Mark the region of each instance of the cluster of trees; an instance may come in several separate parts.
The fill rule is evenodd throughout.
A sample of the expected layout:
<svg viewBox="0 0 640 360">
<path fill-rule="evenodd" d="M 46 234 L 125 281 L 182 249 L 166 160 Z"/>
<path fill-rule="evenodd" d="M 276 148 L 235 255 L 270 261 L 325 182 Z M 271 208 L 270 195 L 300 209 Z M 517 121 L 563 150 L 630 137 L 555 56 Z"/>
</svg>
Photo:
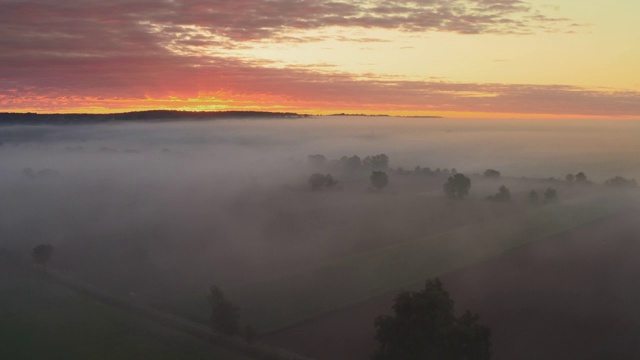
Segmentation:
<svg viewBox="0 0 640 360">
<path fill-rule="evenodd" d="M 567 174 L 565 177 L 565 181 L 571 183 L 580 184 L 584 185 L 585 184 L 591 184 L 591 181 L 588 180 L 586 174 L 585 176 L 584 172 L 580 172 L 574 175 L 572 174 Z"/>
<path fill-rule="evenodd" d="M 328 167 L 350 171 L 367 170 L 372 170 L 377 171 L 389 169 L 389 157 L 385 154 L 371 155 L 361 159 L 357 154 L 350 157 L 346 156 L 342 156 L 341 159 L 329 161 L 323 154 L 314 154 L 307 157 L 308 161 L 311 166 L 316 168 L 321 167 Z"/>
<path fill-rule="evenodd" d="M 309 186 L 310 184 L 311 189 L 315 191 L 320 190 L 323 188 L 331 188 L 335 187 L 338 183 L 338 181 L 334 179 L 332 175 L 328 174 L 324 175 L 319 173 L 313 173 L 308 180 Z"/>
<path fill-rule="evenodd" d="M 558 199 L 557 190 L 552 188 L 547 188 L 547 189 L 543 194 L 545 203 L 546 202 L 553 202 L 557 200 Z M 532 190 L 529 194 L 529 201 L 532 203 L 538 203 L 540 200 L 540 198 L 537 192 L 538 191 Z"/>
<path fill-rule="evenodd" d="M 253 343 L 257 337 L 257 333 L 251 325 L 245 325 L 241 330 L 240 325 L 240 312 L 238 307 L 226 298 L 220 288 L 216 286 L 211 286 L 209 294 L 207 298 L 210 305 L 211 312 L 210 321 L 210 325 L 213 332 L 222 334 L 226 336 L 231 336 L 242 335 L 245 340 L 249 343 Z"/>
<path fill-rule="evenodd" d="M 456 169 L 454 168 L 450 169 L 444 168 L 443 169 L 437 168 L 434 170 L 428 167 L 424 167 L 416 166 L 414 170 L 414 174 L 416 175 L 433 176 L 447 176 L 454 175 L 458 173 Z M 400 170 L 397 172 L 404 173 L 404 170 L 400 171 Z"/>
<path fill-rule="evenodd" d="M 376 337 L 380 346 L 373 358 L 375 360 L 415 360 L 432 359 L 455 360 L 489 360 L 491 355 L 491 330 L 487 326 L 480 324 L 478 315 L 467 311 L 461 317 L 456 317 L 454 311 L 454 302 L 440 280 L 437 278 L 426 282 L 425 286 L 421 291 L 413 292 L 405 291 L 396 296 L 393 308 L 394 314 L 380 316 L 375 319 Z"/>
<path fill-rule="evenodd" d="M 620 176 L 616 176 L 616 177 L 610 179 L 605 182 L 605 186 L 624 188 L 632 188 L 637 187 L 637 183 L 635 179 L 627 179 L 625 178 Z"/>
</svg>

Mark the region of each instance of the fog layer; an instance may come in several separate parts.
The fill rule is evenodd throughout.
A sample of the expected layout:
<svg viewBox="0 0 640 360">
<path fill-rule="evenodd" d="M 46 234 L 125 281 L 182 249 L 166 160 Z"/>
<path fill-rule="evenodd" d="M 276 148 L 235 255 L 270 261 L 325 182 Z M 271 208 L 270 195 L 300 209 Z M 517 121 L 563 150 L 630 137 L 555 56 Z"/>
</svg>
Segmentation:
<svg viewBox="0 0 640 360">
<path fill-rule="evenodd" d="M 0 126 L 0 247 L 27 254 L 34 245 L 47 242 L 56 247 L 52 267 L 77 273 L 84 279 L 124 294 L 132 294 L 155 305 L 181 312 L 192 305 L 198 310 L 189 311 L 195 318 L 206 306 L 204 294 L 212 283 L 231 290 L 253 283 L 311 269 L 331 260 L 457 227 L 456 216 L 463 214 L 467 221 L 480 221 L 518 212 L 522 205 L 499 206 L 482 202 L 469 204 L 462 210 L 449 208 L 441 190 L 444 178 L 404 178 L 392 175 L 383 196 L 368 189 L 368 174 L 349 176 L 337 172 L 333 174 L 341 186 L 333 192 L 312 193 L 306 181 L 314 171 L 333 172 L 332 168 L 313 169 L 306 160 L 309 154 L 323 154 L 330 160 L 344 156 L 388 154 L 392 168 L 405 167 L 455 168 L 467 174 L 480 173 L 488 168 L 499 169 L 504 176 L 546 178 L 582 171 L 598 183 L 616 175 L 640 178 L 640 124 L 633 122 L 587 121 L 505 121 L 363 117 L 318 117 L 281 120 L 223 120 L 208 122 L 169 122 L 68 126 Z M 475 182 L 471 196 L 480 199 L 495 192 L 499 184 Z M 524 198 L 530 189 L 507 179 L 502 182 L 510 186 L 515 198 Z"/>
</svg>

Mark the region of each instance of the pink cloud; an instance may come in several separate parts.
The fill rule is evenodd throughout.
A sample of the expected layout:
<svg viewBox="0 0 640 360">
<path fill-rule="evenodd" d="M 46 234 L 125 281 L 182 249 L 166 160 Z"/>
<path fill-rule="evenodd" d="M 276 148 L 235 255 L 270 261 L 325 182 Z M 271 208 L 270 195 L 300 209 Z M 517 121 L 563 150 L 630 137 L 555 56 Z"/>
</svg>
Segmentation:
<svg viewBox="0 0 640 360">
<path fill-rule="evenodd" d="M 640 98 L 637 92 L 598 90 L 564 86 L 485 84 L 395 80 L 380 76 L 332 72 L 326 66 L 322 71 L 300 68 L 275 69 L 258 60 L 250 61 L 224 57 L 224 48 L 242 46 L 243 41 L 288 38 L 292 29 L 318 29 L 329 26 L 394 29 L 406 31 L 447 31 L 465 33 L 519 33 L 545 29 L 551 24 L 562 24 L 565 20 L 546 17 L 521 0 L 450 0 L 381 1 L 372 6 L 366 1 L 284 0 L 265 1 L 247 0 L 104 1 L 88 0 L 46 0 L 34 1 L 0 0 L 0 82 L 0 110 L 33 108 L 59 110 L 99 105 L 101 98 L 106 105 L 124 99 L 133 100 L 178 98 L 183 99 L 216 92 L 276 100 L 283 106 L 295 107 L 302 104 L 318 108 L 402 109 L 412 111 L 471 111 L 555 114 L 640 115 Z M 205 47 L 221 50 L 219 55 L 196 56 L 175 52 L 176 47 Z M 208 31 L 204 33 L 189 32 L 187 26 L 197 26 Z"/>
</svg>

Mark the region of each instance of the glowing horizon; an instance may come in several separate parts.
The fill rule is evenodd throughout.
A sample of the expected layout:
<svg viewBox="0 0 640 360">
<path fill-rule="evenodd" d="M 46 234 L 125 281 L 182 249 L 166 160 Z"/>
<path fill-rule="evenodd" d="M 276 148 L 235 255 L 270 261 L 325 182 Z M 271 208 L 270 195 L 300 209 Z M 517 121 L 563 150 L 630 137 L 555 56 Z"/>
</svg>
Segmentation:
<svg viewBox="0 0 640 360">
<path fill-rule="evenodd" d="M 342 113 L 495 118 L 637 118 L 640 114 L 640 74 L 635 65 L 640 62 L 640 26 L 632 19 L 640 4 L 627 0 L 608 5 L 606 16 L 598 5 L 573 0 L 563 0 L 550 5 L 540 0 L 459 0 L 426 2 L 361 0 L 350 2 L 320 0 L 230 1 L 183 0 L 169 1 L 123 1 L 113 4 L 72 0 L 35 2 L 18 0 L 0 0 L 0 28 L 5 35 L 0 46 L 0 112 L 75 113 L 109 113 L 148 110 L 222 111 L 282 111 L 316 115 Z"/>
</svg>

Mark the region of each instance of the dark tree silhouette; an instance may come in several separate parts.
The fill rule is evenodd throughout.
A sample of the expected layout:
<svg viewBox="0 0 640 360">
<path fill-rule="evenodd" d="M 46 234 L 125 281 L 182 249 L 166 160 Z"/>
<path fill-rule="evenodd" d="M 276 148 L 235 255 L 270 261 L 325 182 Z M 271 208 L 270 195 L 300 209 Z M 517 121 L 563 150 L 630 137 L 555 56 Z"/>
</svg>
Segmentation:
<svg viewBox="0 0 640 360">
<path fill-rule="evenodd" d="M 539 197 L 538 193 L 534 190 L 532 190 L 529 194 L 529 201 L 532 203 L 538 203 L 539 201 Z"/>
<path fill-rule="evenodd" d="M 327 161 L 326 157 L 324 155 L 318 154 L 314 154 L 316 155 L 308 155 L 307 158 L 310 165 L 314 167 L 320 167 L 325 165 Z"/>
<path fill-rule="evenodd" d="M 221 333 L 227 336 L 231 336 L 237 334 L 239 330 L 239 311 L 238 307 L 225 298 L 225 297 L 221 290 L 216 286 L 212 286 L 210 289 L 210 293 L 208 296 L 211 312 L 210 321 L 210 325 L 213 331 Z"/>
<path fill-rule="evenodd" d="M 492 169 L 488 169 L 483 173 L 484 177 L 491 178 L 500 178 L 501 174 L 499 171 Z"/>
<path fill-rule="evenodd" d="M 382 189 L 388 185 L 388 177 L 386 173 L 382 171 L 373 171 L 370 177 L 371 182 L 374 187 L 378 189 Z"/>
<path fill-rule="evenodd" d="M 40 244 L 33 248 L 31 254 L 33 259 L 35 263 L 41 265 L 45 267 L 51 258 L 54 250 L 52 245 L 48 244 Z"/>
<path fill-rule="evenodd" d="M 471 187 L 471 180 L 467 177 L 460 173 L 454 175 L 449 177 L 447 181 L 443 186 L 443 189 L 448 198 L 462 198 L 468 195 L 469 191 Z"/>
<path fill-rule="evenodd" d="M 548 188 L 545 192 L 544 195 L 545 201 L 549 202 L 556 201 L 558 198 L 557 192 L 556 190 L 552 188 Z"/>
<path fill-rule="evenodd" d="M 331 174 L 327 174 L 326 176 L 325 174 L 325 184 L 324 182 L 325 187 L 330 188 L 331 188 L 335 187 L 338 183 L 338 181 L 334 179 L 332 175 Z"/>
<path fill-rule="evenodd" d="M 324 187 L 326 182 L 326 176 L 318 173 L 313 173 L 308 180 L 308 182 L 310 185 L 312 190 L 319 190 Z"/>
<path fill-rule="evenodd" d="M 385 154 L 378 154 L 380 155 L 369 156 L 365 157 L 365 158 L 362 162 L 362 166 L 368 169 L 377 170 L 385 170 L 388 168 L 389 160 L 388 156 Z"/>
<path fill-rule="evenodd" d="M 372 359 L 376 360 L 422 360 L 427 359 L 450 360 L 490 360 L 491 336 L 491 330 L 487 327 L 478 323 L 478 316 L 467 311 L 457 319 L 454 313 L 454 303 L 440 280 L 436 279 L 427 281 L 423 290 L 416 292 L 405 291 L 396 296 L 393 307 L 394 316 L 382 315 L 375 319 L 376 338 L 381 345 Z"/>
<path fill-rule="evenodd" d="M 583 172 L 579 172 L 579 173 L 575 175 L 575 182 L 577 183 L 584 184 L 588 183 L 587 177 Z"/>
<path fill-rule="evenodd" d="M 492 196 L 489 196 L 488 199 L 490 200 L 502 202 L 507 202 L 511 200 L 511 195 L 510 191 L 506 186 L 502 185 L 499 189 L 498 193 Z"/>
<path fill-rule="evenodd" d="M 338 181 L 334 179 L 331 174 L 324 175 L 317 173 L 313 173 L 308 180 L 308 182 L 310 185 L 311 189 L 315 191 L 320 190 L 325 187 L 331 188 L 337 185 Z"/>
<path fill-rule="evenodd" d="M 627 179 L 623 177 L 619 176 L 610 179 L 605 182 L 605 186 L 624 188 L 630 188 L 637 187 L 637 183 L 635 179 Z"/>
<path fill-rule="evenodd" d="M 362 167 L 362 163 L 361 159 L 357 155 L 353 155 L 353 156 L 346 159 L 346 168 L 351 171 L 353 171 L 360 170 Z"/>
</svg>

